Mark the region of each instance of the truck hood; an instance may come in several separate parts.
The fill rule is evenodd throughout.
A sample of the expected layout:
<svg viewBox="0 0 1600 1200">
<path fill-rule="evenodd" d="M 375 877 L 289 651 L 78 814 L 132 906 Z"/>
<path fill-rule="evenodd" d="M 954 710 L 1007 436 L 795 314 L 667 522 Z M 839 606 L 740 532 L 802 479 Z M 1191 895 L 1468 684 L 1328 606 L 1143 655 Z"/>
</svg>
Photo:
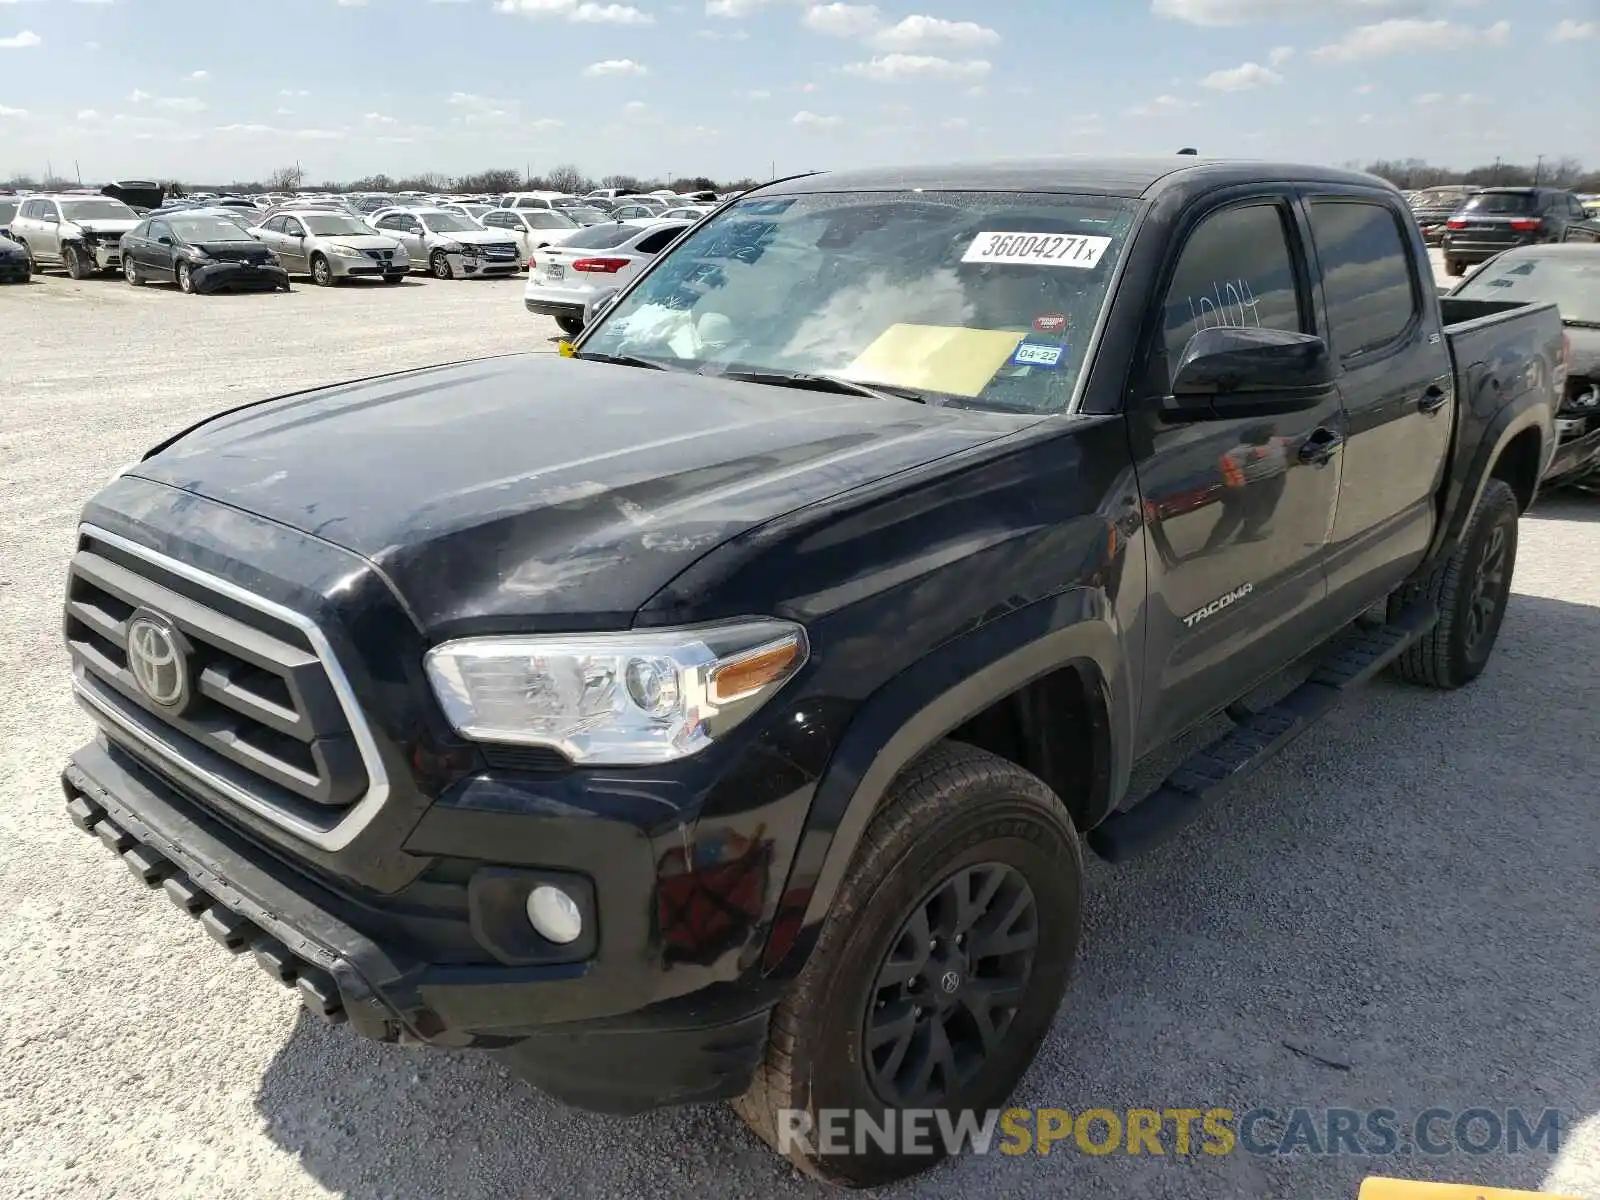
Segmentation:
<svg viewBox="0 0 1600 1200">
<path fill-rule="evenodd" d="M 469 631 L 622 628 L 651 596 L 694 561 L 730 537 L 807 504 L 1010 433 L 1041 419 L 806 391 L 525 353 L 426 369 L 295 395 L 223 414 L 161 448 L 130 473 L 244 509 L 356 552 L 381 567 L 431 636 L 451 636 Z"/>
</svg>

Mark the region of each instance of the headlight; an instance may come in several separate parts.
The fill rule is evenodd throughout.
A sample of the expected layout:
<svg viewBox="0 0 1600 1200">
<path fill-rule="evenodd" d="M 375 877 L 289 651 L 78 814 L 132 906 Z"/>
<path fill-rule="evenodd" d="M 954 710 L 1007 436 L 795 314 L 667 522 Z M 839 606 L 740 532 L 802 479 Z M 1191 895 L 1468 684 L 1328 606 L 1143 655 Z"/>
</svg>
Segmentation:
<svg viewBox="0 0 1600 1200">
<path fill-rule="evenodd" d="M 348 245 L 331 243 L 326 248 L 334 254 L 341 257 L 354 258 L 359 258 L 364 256 L 362 251 Z"/>
<path fill-rule="evenodd" d="M 455 242 L 445 242 L 440 244 L 438 248 L 447 253 L 465 253 L 471 249 Z"/>
<path fill-rule="evenodd" d="M 452 726 L 465 737 L 480 741 L 551 746 L 583 764 L 634 765 L 668 762 L 694 754 L 758 709 L 800 669 L 809 654 L 803 627 L 777 619 L 750 621 L 680 630 L 467 639 L 442 644 L 425 655 L 425 670 Z"/>
</svg>

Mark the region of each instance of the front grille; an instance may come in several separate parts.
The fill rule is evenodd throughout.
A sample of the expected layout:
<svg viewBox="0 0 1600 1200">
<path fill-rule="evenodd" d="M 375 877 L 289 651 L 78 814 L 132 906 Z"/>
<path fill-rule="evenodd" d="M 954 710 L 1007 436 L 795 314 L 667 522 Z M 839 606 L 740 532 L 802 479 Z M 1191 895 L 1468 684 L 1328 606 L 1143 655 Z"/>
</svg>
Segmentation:
<svg viewBox="0 0 1600 1200">
<path fill-rule="evenodd" d="M 481 246 L 480 251 L 485 258 L 493 260 L 504 260 L 515 259 L 517 255 L 516 247 L 512 245 L 493 244 Z"/>
<path fill-rule="evenodd" d="M 218 261 L 227 262 L 244 262 L 259 263 L 264 261 L 264 256 L 251 250 L 214 250 L 209 252 L 210 257 Z"/>
<path fill-rule="evenodd" d="M 348 711 L 308 630 L 135 552 L 116 540 L 85 531 L 70 569 L 64 630 L 80 688 L 91 707 L 134 740 L 130 748 L 165 769 L 175 766 L 217 786 L 219 791 L 289 825 L 321 830 L 336 823 L 371 790 L 372 781 Z M 188 699 L 171 708 L 154 702 L 130 669 L 129 627 L 136 616 L 148 616 L 174 633 Z"/>
<path fill-rule="evenodd" d="M 369 257 L 375 260 L 382 261 L 388 261 L 392 260 L 394 251 L 390 250 L 368 249 L 363 252 Z"/>
</svg>

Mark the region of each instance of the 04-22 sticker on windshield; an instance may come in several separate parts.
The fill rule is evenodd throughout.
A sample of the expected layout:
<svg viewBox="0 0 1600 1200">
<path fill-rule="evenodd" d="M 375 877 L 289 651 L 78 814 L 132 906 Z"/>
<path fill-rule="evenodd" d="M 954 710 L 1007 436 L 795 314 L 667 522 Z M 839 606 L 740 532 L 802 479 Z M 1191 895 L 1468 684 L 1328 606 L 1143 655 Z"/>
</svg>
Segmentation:
<svg viewBox="0 0 1600 1200">
<path fill-rule="evenodd" d="M 961 262 L 1046 266 L 1091 269 L 1098 264 L 1113 239 L 1106 236 L 1014 231 L 985 231 L 977 234 L 962 256 Z"/>
</svg>

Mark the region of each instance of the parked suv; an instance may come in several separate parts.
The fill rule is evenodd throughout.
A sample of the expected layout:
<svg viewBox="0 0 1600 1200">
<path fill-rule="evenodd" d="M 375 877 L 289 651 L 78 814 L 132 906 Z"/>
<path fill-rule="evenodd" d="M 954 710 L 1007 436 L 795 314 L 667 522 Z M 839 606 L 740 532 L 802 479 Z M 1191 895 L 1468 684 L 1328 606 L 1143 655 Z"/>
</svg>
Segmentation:
<svg viewBox="0 0 1600 1200">
<path fill-rule="evenodd" d="M 1488 188 L 1469 198 L 1446 222 L 1442 243 L 1447 275 L 1460 276 L 1466 267 L 1482 262 L 1513 246 L 1565 241 L 1600 241 L 1600 218 L 1588 212 L 1576 195 L 1565 191 L 1537 188 Z"/>
<path fill-rule="evenodd" d="M 26 249 L 35 271 L 54 264 L 64 266 L 72 279 L 83 279 L 97 272 L 117 271 L 121 265 L 120 241 L 123 235 L 140 224 L 141 218 L 129 205 L 115 198 L 74 195 L 28 197 L 23 200 L 11 224 L 13 238 Z"/>
<path fill-rule="evenodd" d="M 377 1041 L 492 1050 L 541 1089 L 611 1112 L 731 1097 L 753 1129 L 806 1170 L 844 1183 L 881 1184 L 936 1162 L 946 1130 L 1000 1110 L 1055 1024 L 1080 943 L 1087 847 L 1115 864 L 1163 840 L 1387 666 L 1422 687 L 1461 688 L 1484 671 L 1510 600 L 1519 524 L 1550 455 L 1564 338 L 1556 305 L 1439 298 L 1419 231 L 1393 186 L 1352 171 L 1171 156 L 825 173 L 764 185 L 674 237 L 570 347 L 400 372 L 226 410 L 158 445 L 89 500 L 78 531 L 63 612 L 75 690 L 99 731 L 64 768 L 68 814 L 232 952 L 247 952 L 321 1016 Z M 1133 788 L 1138 760 L 1224 712 L 1234 724 L 1145 795 Z M 1173 919 L 1187 922 L 1208 897 L 1184 895 Z"/>
</svg>

